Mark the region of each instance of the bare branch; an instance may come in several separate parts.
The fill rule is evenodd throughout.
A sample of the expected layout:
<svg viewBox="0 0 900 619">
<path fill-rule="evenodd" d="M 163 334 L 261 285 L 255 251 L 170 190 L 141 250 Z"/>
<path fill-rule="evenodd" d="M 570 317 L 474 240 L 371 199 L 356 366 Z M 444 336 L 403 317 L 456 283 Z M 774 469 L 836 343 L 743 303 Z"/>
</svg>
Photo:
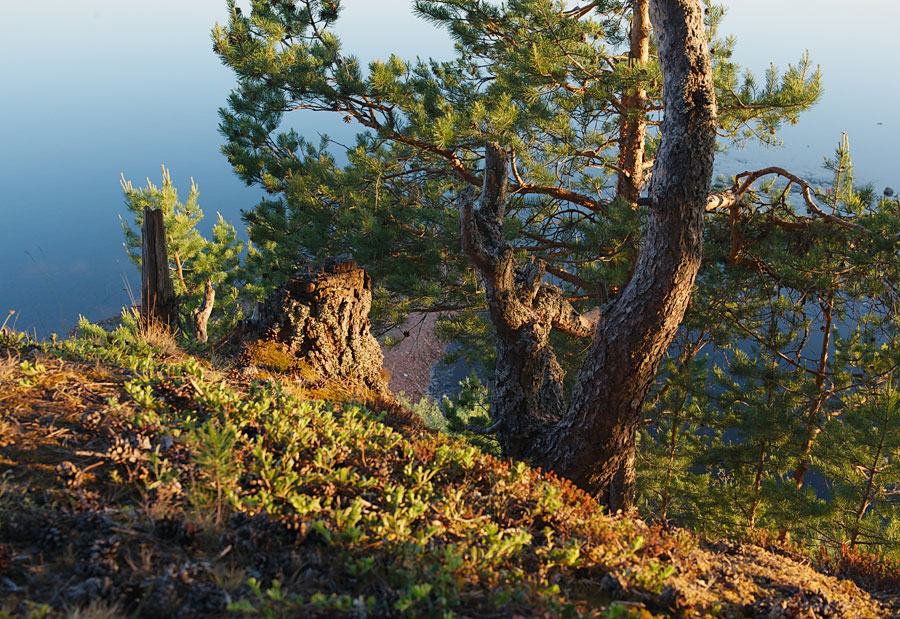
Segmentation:
<svg viewBox="0 0 900 619">
<path fill-rule="evenodd" d="M 197 341 L 201 343 L 207 343 L 207 327 L 209 319 L 213 310 L 215 297 L 215 292 L 210 280 L 208 278 L 205 284 L 205 292 L 204 299 L 201 306 L 194 315 L 195 336 Z"/>
<path fill-rule="evenodd" d="M 870 235 L 875 234 L 863 226 L 824 212 L 815 202 L 812 196 L 812 188 L 807 181 L 780 167 L 771 166 L 755 171 L 745 171 L 735 176 L 735 183 L 730 191 L 713 194 L 708 197 L 706 208 L 707 212 L 729 208 L 740 202 L 744 195 L 757 180 L 767 175 L 774 174 L 782 177 L 799 186 L 806 205 L 811 213 L 823 220 L 851 230 L 855 230 Z M 639 203 L 647 203 L 646 199 L 642 199 Z M 791 222 L 782 222 L 789 225 Z"/>
</svg>

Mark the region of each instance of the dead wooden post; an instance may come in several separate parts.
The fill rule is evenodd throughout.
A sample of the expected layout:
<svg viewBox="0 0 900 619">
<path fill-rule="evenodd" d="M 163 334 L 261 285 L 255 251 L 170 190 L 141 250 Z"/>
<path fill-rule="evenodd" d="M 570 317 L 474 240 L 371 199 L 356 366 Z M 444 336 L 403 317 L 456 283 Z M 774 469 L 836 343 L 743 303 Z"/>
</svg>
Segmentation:
<svg viewBox="0 0 900 619">
<path fill-rule="evenodd" d="M 205 293 L 203 302 L 201 306 L 194 315 L 194 327 L 196 340 L 201 343 L 207 343 L 207 327 L 214 305 L 215 293 L 210 280 L 207 280 L 205 286 Z"/>
<path fill-rule="evenodd" d="M 170 276 L 163 214 L 162 210 L 145 207 L 142 231 L 142 261 L 141 314 L 143 325 L 162 324 L 169 329 L 177 323 L 177 301 Z"/>
</svg>

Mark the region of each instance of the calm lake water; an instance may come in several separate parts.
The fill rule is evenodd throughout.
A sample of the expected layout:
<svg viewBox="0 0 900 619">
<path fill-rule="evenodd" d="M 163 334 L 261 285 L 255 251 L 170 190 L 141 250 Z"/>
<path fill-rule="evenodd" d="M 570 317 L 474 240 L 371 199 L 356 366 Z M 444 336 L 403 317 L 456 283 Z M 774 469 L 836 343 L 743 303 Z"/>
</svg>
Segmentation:
<svg viewBox="0 0 900 619">
<path fill-rule="evenodd" d="M 252 207 L 261 193 L 238 182 L 220 151 L 217 110 L 224 103 L 234 79 L 211 52 L 210 29 L 226 17 L 225 0 L 96 0 L 85 2 L 48 0 L 5 6 L 0 47 L 3 96 L 0 100 L 0 323 L 8 310 L 16 310 L 16 328 L 36 331 L 39 336 L 68 332 L 80 313 L 95 321 L 117 314 L 129 301 L 126 280 L 136 292 L 140 281 L 124 252 L 118 214 L 124 214 L 119 173 L 139 185 L 160 181 L 160 165 L 169 167 L 175 185 L 186 195 L 192 176 L 200 188 L 200 202 L 210 226 L 217 210 L 239 227 L 240 210 Z M 849 134 L 858 182 L 872 182 L 879 192 L 888 185 L 900 190 L 900 124 L 896 115 L 900 89 L 896 73 L 900 60 L 896 39 L 900 5 L 882 0 L 859 0 L 849 3 L 826 0 L 740 0 L 731 2 L 722 30 L 738 37 L 736 59 L 760 76 L 770 61 L 783 68 L 809 49 L 813 61 L 823 66 L 825 89 L 823 102 L 782 133 L 785 146 L 773 152 L 755 148 L 728 154 L 717 164 L 722 174 L 778 164 L 820 183 L 827 179 L 820 166 L 845 131 Z M 389 56 L 450 58 L 453 48 L 446 35 L 411 15 L 409 0 L 344 0 L 345 9 L 338 29 L 346 49 L 364 60 Z M 347 126 L 326 114 L 292 120 L 308 137 L 323 132 L 343 141 L 352 138 Z"/>
</svg>

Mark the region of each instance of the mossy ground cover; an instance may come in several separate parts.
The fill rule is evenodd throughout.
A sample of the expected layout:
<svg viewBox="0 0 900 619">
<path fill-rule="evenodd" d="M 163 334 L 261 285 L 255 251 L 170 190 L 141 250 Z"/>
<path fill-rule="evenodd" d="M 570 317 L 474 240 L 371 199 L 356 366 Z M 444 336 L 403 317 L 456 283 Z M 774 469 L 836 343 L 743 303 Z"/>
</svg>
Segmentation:
<svg viewBox="0 0 900 619">
<path fill-rule="evenodd" d="M 428 430 L 395 403 L 384 398 L 310 400 L 311 387 L 263 371 L 248 379 L 221 360 L 190 356 L 162 338 L 148 338 L 128 324 L 110 333 L 84 323 L 75 337 L 55 344 L 33 344 L 16 335 L 0 335 L 0 592 L 0 616 L 360 616 L 554 617 L 559 616 L 823 616 L 878 617 L 890 612 L 853 583 L 821 574 L 799 561 L 750 545 L 701 541 L 686 532 L 649 526 L 637 519 L 607 517 L 587 495 L 546 473 L 490 456 L 467 442 Z"/>
</svg>

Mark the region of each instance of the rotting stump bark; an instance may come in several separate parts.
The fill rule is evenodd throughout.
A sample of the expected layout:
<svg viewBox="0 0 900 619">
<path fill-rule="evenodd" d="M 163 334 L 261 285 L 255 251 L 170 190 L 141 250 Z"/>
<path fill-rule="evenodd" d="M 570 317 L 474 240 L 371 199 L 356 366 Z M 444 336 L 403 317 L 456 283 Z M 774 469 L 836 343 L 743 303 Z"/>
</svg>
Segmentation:
<svg viewBox="0 0 900 619">
<path fill-rule="evenodd" d="M 258 306 L 252 325 L 264 338 L 283 344 L 291 355 L 324 378 L 352 382 L 379 392 L 386 392 L 387 386 L 382 371 L 383 355 L 377 342 L 371 334 L 368 316 L 372 298 L 372 285 L 370 276 L 350 259 L 339 258 L 330 260 L 322 269 L 297 274 L 271 294 L 266 301 Z"/>
</svg>

